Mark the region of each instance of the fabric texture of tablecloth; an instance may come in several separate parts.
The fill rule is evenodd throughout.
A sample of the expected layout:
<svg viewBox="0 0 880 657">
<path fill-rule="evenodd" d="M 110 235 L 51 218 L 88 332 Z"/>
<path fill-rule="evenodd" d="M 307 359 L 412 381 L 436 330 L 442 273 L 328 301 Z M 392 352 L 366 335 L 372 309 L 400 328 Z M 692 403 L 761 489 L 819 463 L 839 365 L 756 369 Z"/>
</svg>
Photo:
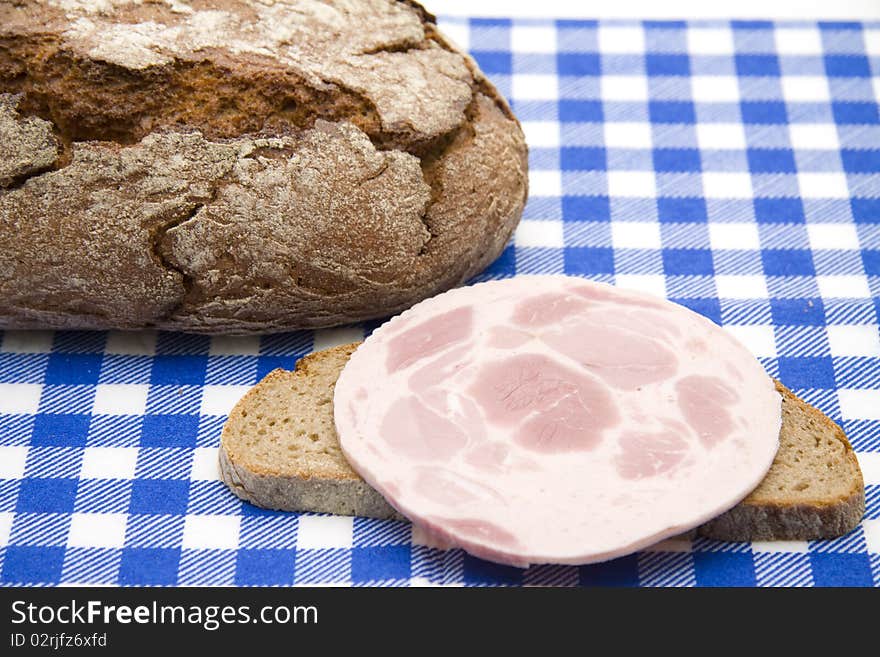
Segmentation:
<svg viewBox="0 0 880 657">
<path fill-rule="evenodd" d="M 721 324 L 746 344 L 770 373 L 839 422 L 849 436 L 865 471 L 868 509 L 863 524 L 842 539 L 821 542 L 726 543 L 707 540 L 671 541 L 610 563 L 581 567 L 542 566 L 524 570 L 493 565 L 465 555 L 414 545 L 408 523 L 264 511 L 238 501 L 217 479 L 216 452 L 224 416 L 246 389 L 275 367 L 292 367 L 297 358 L 314 349 L 360 337 L 376 325 L 245 338 L 211 338 L 169 333 L 5 332 L 0 340 L 0 584 L 236 585 L 349 584 L 745 585 L 880 585 L 880 185 L 880 24 L 731 22 L 527 21 L 449 19 L 440 26 L 471 54 L 512 104 L 530 143 L 530 200 L 512 244 L 478 280 L 528 273 L 565 273 L 654 292 L 690 307 Z"/>
</svg>

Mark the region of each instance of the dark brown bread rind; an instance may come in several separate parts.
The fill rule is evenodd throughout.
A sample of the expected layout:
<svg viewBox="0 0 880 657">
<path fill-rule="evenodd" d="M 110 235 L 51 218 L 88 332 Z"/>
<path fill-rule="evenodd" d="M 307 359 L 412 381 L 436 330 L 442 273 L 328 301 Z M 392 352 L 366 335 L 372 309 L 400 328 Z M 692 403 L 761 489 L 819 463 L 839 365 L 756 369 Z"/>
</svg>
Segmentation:
<svg viewBox="0 0 880 657">
<path fill-rule="evenodd" d="M 766 477 L 753 492 L 734 508 L 700 527 L 699 534 L 714 539 L 734 541 L 767 540 L 815 540 L 839 537 L 854 529 L 861 520 L 865 509 L 864 483 L 858 461 L 842 429 L 820 411 L 806 403 L 777 381 L 776 386 L 783 398 L 779 452 Z"/>
<path fill-rule="evenodd" d="M 758 504 L 743 502 L 717 518 L 701 526 L 698 531 L 699 535 L 709 538 L 728 541 L 820 540 L 840 537 L 854 529 L 863 518 L 865 507 L 864 491 L 860 491 L 849 497 L 827 505 L 812 505 Z"/>
<path fill-rule="evenodd" d="M 221 449 L 219 455 L 219 464 L 221 479 L 237 497 L 260 507 L 284 511 L 326 513 L 386 519 L 403 519 L 378 492 L 361 479 L 329 479 L 317 477 L 275 476 L 256 472 L 239 467 L 231 460 L 227 452 Z"/>
<path fill-rule="evenodd" d="M 431 16 L 414 4 L 387 0 L 304 0 L 270 3 L 242 0 L 152 2 L 56 0 L 22 3 L 0 0 L 0 275 L 0 328 L 157 328 L 212 333 L 240 333 L 326 326 L 392 314 L 475 275 L 500 253 L 520 218 L 527 191 L 526 149 L 522 133 L 508 107 L 468 58 L 455 50 L 436 32 Z"/>
</svg>

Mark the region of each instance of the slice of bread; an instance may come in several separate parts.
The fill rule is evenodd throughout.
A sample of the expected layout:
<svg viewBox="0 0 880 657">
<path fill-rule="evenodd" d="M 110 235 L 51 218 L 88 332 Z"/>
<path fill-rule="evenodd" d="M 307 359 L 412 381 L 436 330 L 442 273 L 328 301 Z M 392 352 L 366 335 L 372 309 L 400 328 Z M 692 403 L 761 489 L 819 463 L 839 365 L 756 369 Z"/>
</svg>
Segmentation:
<svg viewBox="0 0 880 657">
<path fill-rule="evenodd" d="M 311 354 L 298 361 L 294 371 L 277 369 L 269 373 L 236 404 L 223 428 L 219 458 L 221 478 L 240 498 L 262 507 L 291 511 L 309 511 L 380 518 L 401 518 L 391 506 L 350 467 L 339 446 L 333 419 L 333 398 L 335 383 L 342 369 L 359 343 L 352 343 Z"/>
<path fill-rule="evenodd" d="M 220 455 L 221 476 L 236 495 L 261 507 L 294 511 L 311 511 L 382 518 L 402 517 L 350 467 L 339 447 L 334 425 L 332 404 L 335 382 L 358 342 L 310 354 L 297 363 L 295 371 L 274 370 L 242 398 L 232 411 L 222 433 Z M 698 528 L 699 535 L 726 540 L 808 540 L 837 537 L 850 531 L 859 523 L 864 511 L 864 485 L 856 457 L 844 433 L 834 422 L 777 382 L 777 388 L 783 397 L 780 448 L 770 470 L 758 488 L 733 509 Z"/>
</svg>

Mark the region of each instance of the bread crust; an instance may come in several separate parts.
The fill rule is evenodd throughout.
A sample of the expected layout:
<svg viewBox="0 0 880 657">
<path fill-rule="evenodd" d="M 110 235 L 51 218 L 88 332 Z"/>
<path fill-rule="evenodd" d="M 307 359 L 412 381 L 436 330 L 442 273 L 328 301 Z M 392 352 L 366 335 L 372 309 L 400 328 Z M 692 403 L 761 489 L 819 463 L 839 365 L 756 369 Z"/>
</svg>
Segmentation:
<svg viewBox="0 0 880 657">
<path fill-rule="evenodd" d="M 519 220 L 527 194 L 527 152 L 522 131 L 505 102 L 468 57 L 456 50 L 437 32 L 432 17 L 415 3 L 384 0 L 283 1 L 229 0 L 159 2 L 54 0 L 21 3 L 0 0 L 0 265 L 0 328 L 154 328 L 206 333 L 250 333 L 321 327 L 386 316 L 471 278 L 500 254 Z"/>
<path fill-rule="evenodd" d="M 697 532 L 704 537 L 727 541 L 819 540 L 839 537 L 853 530 L 859 523 L 864 515 L 865 505 L 864 490 L 853 493 L 849 497 L 825 504 L 759 504 L 744 501 L 727 512 L 700 527 Z"/>
<path fill-rule="evenodd" d="M 221 449 L 219 455 L 220 477 L 235 495 L 244 500 L 261 507 L 285 511 L 305 511 L 386 519 L 404 519 L 385 500 L 378 492 L 361 479 L 288 476 L 265 474 L 237 466 L 226 451 Z"/>
</svg>

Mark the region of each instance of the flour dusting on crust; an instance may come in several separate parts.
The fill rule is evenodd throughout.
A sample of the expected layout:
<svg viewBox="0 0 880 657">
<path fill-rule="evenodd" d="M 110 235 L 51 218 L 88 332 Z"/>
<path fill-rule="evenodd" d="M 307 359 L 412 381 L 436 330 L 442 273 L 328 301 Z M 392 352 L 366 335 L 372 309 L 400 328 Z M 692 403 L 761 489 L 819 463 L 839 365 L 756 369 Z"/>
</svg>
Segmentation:
<svg viewBox="0 0 880 657">
<path fill-rule="evenodd" d="M 64 12 L 71 26 L 63 33 L 70 47 L 84 51 L 88 57 L 138 71 L 179 61 L 197 61 L 211 51 L 224 51 L 234 56 L 248 55 L 282 64 L 298 72 L 313 86 L 341 85 L 366 95 L 376 106 L 385 130 L 411 130 L 429 136 L 446 133 L 465 121 L 464 112 L 472 96 L 473 79 L 464 57 L 428 40 L 419 14 L 404 5 L 380 0 L 343 0 L 329 4 L 315 0 L 292 2 L 263 2 L 248 0 L 233 8 L 196 9 L 181 0 L 152 3 L 141 0 L 42 0 Z"/>
</svg>

